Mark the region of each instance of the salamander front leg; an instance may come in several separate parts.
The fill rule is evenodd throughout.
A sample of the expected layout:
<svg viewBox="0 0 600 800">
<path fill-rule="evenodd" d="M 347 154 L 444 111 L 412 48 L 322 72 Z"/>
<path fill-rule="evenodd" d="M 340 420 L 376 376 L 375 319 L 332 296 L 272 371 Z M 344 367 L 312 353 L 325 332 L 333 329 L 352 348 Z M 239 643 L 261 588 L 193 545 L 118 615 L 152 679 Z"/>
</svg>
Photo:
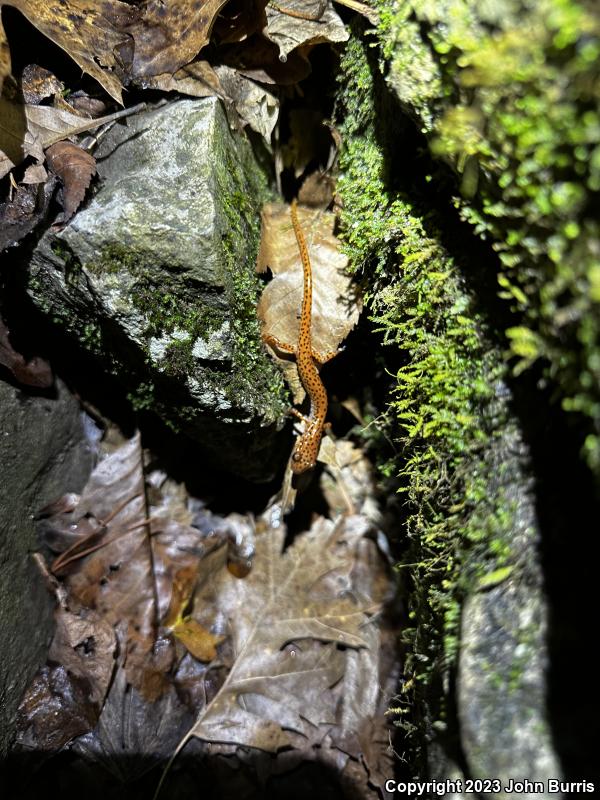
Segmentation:
<svg viewBox="0 0 600 800">
<path fill-rule="evenodd" d="M 289 410 L 290 414 L 295 417 L 306 425 L 310 424 L 310 419 L 302 414 L 302 413 L 292 406 Z"/>
<path fill-rule="evenodd" d="M 270 346 L 274 349 L 284 353 L 287 353 L 295 355 L 296 353 L 296 347 L 282 341 L 276 337 L 269 334 L 262 334 L 262 341 L 266 344 Z"/>
</svg>

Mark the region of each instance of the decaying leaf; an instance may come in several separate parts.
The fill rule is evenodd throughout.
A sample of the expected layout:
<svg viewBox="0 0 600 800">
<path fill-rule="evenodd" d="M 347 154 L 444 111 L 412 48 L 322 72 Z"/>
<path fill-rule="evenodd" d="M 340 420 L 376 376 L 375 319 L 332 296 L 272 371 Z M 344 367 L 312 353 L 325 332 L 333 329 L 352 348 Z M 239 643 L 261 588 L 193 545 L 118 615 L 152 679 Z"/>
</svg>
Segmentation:
<svg viewBox="0 0 600 800">
<path fill-rule="evenodd" d="M 320 484 L 332 516 L 347 513 L 355 514 L 360 513 L 376 523 L 380 523 L 380 512 L 374 498 L 374 479 L 372 466 L 362 450 L 349 440 L 334 440 L 327 436 L 323 441 L 318 459 L 328 466 L 321 476 Z"/>
<path fill-rule="evenodd" d="M 313 209 L 298 207 L 298 215 L 309 251 L 313 282 L 312 319 L 312 345 L 319 353 L 335 352 L 358 320 L 360 309 L 351 280 L 346 271 L 347 257 L 341 253 L 339 241 L 333 234 L 335 219 L 333 214 Z M 298 343 L 299 319 L 303 293 L 303 273 L 298 246 L 291 222 L 289 208 L 280 204 L 268 204 L 263 208 L 261 243 L 256 270 L 263 272 L 270 268 L 274 276 L 263 292 L 258 307 L 258 314 L 263 323 L 263 332 L 291 345 Z M 284 373 L 294 392 L 295 403 L 303 399 L 303 391 L 299 384 L 295 364 L 287 359 L 281 360 Z"/>
<path fill-rule="evenodd" d="M 118 29 L 125 19 L 131 18 L 133 12 L 132 7 L 118 0 L 55 0 L 51 2 L 41 2 L 37 0 L 2 0 L 0 5 L 9 5 L 19 10 L 39 31 L 64 50 L 86 72 L 96 79 L 114 99 L 121 103 L 121 82 L 117 74 L 123 67 L 123 49 L 131 39 Z M 10 54 L 3 28 L 0 22 L 0 90 L 4 79 L 10 72 Z"/>
<path fill-rule="evenodd" d="M 79 737 L 71 744 L 70 749 L 97 764 L 101 764 L 121 782 L 125 783 L 138 777 L 156 765 L 157 761 L 168 758 L 182 734 L 190 724 L 191 715 L 172 687 L 153 702 L 147 702 L 142 695 L 128 684 L 125 671 L 119 663 L 99 720 L 93 730 Z"/>
<path fill-rule="evenodd" d="M 35 356 L 28 361 L 12 347 L 9 337 L 10 331 L 0 316 L 0 364 L 8 368 L 19 382 L 25 385 L 41 388 L 49 388 L 53 382 L 53 375 L 50 365 L 42 358 Z"/>
<path fill-rule="evenodd" d="M 114 629 L 95 612 L 89 609 L 81 609 L 76 612 L 68 609 L 65 590 L 49 573 L 41 556 L 36 554 L 35 558 L 46 579 L 49 588 L 56 595 L 55 630 L 49 652 L 47 665 L 40 669 L 28 688 L 20 705 L 17 723 L 17 740 L 21 746 L 59 748 L 75 737 L 92 729 L 98 720 L 109 686 L 115 664 L 114 657 L 117 641 Z"/>
<path fill-rule="evenodd" d="M 48 179 L 48 174 L 43 164 L 32 164 L 26 168 L 21 184 L 34 184 L 43 183 Z"/>
<path fill-rule="evenodd" d="M 44 159 L 44 150 L 55 143 L 74 135 L 93 129 L 122 117 L 139 111 L 142 106 L 138 106 L 94 119 L 85 118 L 66 110 L 40 105 L 19 105 L 0 97 L 0 179 L 27 156 L 31 156 L 41 163 Z"/>
<path fill-rule="evenodd" d="M 83 200 L 87 189 L 96 170 L 96 161 L 92 155 L 72 142 L 62 141 L 50 146 L 46 151 L 46 157 L 49 168 L 61 179 L 63 185 L 62 196 L 62 204 L 64 211 L 63 223 L 67 221 L 72 217 Z"/>
<path fill-rule="evenodd" d="M 226 618 L 235 656 L 235 661 L 219 693 L 200 715 L 187 737 L 194 736 L 206 741 L 253 747 L 271 752 L 294 742 L 294 733 L 311 741 L 324 737 L 327 727 L 336 723 L 339 698 L 331 690 L 344 678 L 348 650 L 341 650 L 340 645 L 353 651 L 370 647 L 372 618 L 379 605 L 369 592 L 369 585 L 353 579 L 353 575 L 363 575 L 356 567 L 361 558 L 363 536 L 368 528 L 354 518 L 343 518 L 336 525 L 322 518 L 283 553 L 284 528 L 272 529 L 257 538 L 254 568 L 246 580 L 238 581 L 223 569 L 213 575 L 196 594 L 196 608 L 216 602 L 220 613 Z"/>
<path fill-rule="evenodd" d="M 186 65 L 173 73 L 167 72 L 146 78 L 145 85 L 149 88 L 154 88 L 163 91 L 174 91 L 196 97 L 218 96 L 225 100 L 226 96 L 214 69 L 207 61 L 199 60 Z"/>
<path fill-rule="evenodd" d="M 16 725 L 17 733 L 17 744 L 34 749 L 57 751 L 68 742 L 93 728 L 97 720 L 97 710 L 88 698 L 89 684 L 85 680 L 70 676 L 66 668 L 61 665 L 54 664 L 45 666 L 38 672 L 29 686 L 19 708 Z"/>
<path fill-rule="evenodd" d="M 55 75 L 48 70 L 36 64 L 29 64 L 23 70 L 21 76 L 21 87 L 23 98 L 26 104 L 33 105 L 39 104 L 43 100 L 56 94 L 61 92 L 64 88 L 63 84 L 57 79 Z"/>
<path fill-rule="evenodd" d="M 224 90 L 242 120 L 247 123 L 255 131 L 260 134 L 269 142 L 279 114 L 279 102 L 274 94 L 259 84 L 228 66 L 216 66 L 215 71 Z"/>
<path fill-rule="evenodd" d="M 340 18 L 333 8 L 331 0 L 282 0 L 281 4 L 272 2 L 267 6 L 267 25 L 264 31 L 265 36 L 278 45 L 281 60 L 285 62 L 290 52 L 297 48 L 328 42 L 343 42 L 348 40 L 349 34 Z"/>
<path fill-rule="evenodd" d="M 143 7 L 142 17 L 131 25 L 128 29 L 135 41 L 133 72 L 135 79 L 143 85 L 143 78 L 168 73 L 174 74 L 180 67 L 189 64 L 208 42 L 215 18 L 227 0 L 177 0 L 166 4 L 161 0 L 148 0 Z"/>
<path fill-rule="evenodd" d="M 60 549 L 60 531 L 64 528 L 75 542 L 51 566 L 56 575 L 70 569 L 64 580 L 69 596 L 80 605 L 94 609 L 113 626 L 121 625 L 124 632 L 125 667 L 130 683 L 151 696 L 158 696 L 163 688 L 155 673 L 157 668 L 164 673 L 168 655 L 157 645 L 158 617 L 153 569 L 153 554 L 147 518 L 139 436 L 135 436 L 131 441 L 101 462 L 94 471 L 73 510 L 47 521 L 46 526 L 54 525 L 53 549 Z M 75 568 L 84 557 L 82 568 Z"/>
</svg>

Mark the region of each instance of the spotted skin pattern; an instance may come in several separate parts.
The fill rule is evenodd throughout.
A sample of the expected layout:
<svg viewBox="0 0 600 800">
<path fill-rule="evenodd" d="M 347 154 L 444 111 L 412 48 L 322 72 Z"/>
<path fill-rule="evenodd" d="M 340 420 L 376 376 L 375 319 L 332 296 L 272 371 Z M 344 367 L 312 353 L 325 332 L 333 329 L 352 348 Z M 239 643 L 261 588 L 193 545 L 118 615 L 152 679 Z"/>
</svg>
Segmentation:
<svg viewBox="0 0 600 800">
<path fill-rule="evenodd" d="M 304 423 L 304 430 L 297 440 L 291 457 L 291 469 L 296 475 L 315 467 L 322 437 L 328 405 L 327 393 L 321 380 L 317 366 L 325 363 L 336 355 L 337 351 L 322 355 L 313 348 L 311 332 L 312 320 L 312 271 L 310 259 L 305 239 L 298 217 L 296 200 L 293 200 L 290 209 L 291 219 L 301 258 L 303 269 L 303 294 L 297 347 L 287 344 L 270 335 L 264 335 L 263 340 L 282 352 L 291 353 L 296 356 L 299 377 L 310 400 L 310 415 L 306 417 L 296 409 L 290 409 L 291 413 Z"/>
</svg>

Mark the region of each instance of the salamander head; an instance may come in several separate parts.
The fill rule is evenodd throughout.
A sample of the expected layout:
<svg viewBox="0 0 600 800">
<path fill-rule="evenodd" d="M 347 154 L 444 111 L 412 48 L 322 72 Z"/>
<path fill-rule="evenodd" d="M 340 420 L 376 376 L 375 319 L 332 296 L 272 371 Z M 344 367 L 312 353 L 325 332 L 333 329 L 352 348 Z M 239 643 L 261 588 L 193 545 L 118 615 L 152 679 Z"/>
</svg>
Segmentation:
<svg viewBox="0 0 600 800">
<path fill-rule="evenodd" d="M 318 443 L 316 449 L 313 440 L 308 441 L 301 435 L 298 439 L 291 458 L 291 469 L 294 474 L 300 474 L 314 467 L 316 463 L 316 450 L 318 451 Z"/>
</svg>

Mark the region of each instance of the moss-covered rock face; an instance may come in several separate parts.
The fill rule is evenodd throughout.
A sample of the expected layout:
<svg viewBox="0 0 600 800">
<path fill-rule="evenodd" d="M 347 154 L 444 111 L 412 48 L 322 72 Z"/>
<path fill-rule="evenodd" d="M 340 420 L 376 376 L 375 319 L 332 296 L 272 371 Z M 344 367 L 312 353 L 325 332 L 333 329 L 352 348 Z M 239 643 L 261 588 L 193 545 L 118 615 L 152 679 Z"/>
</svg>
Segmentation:
<svg viewBox="0 0 600 800">
<path fill-rule="evenodd" d="M 28 291 L 37 304 L 125 383 L 134 407 L 157 412 L 170 426 L 193 436 L 216 455 L 218 462 L 248 477 L 267 478 L 275 467 L 269 455 L 273 435 L 284 410 L 282 378 L 263 351 L 255 308 L 259 288 L 254 269 L 260 226 L 260 206 L 269 195 L 268 182 L 244 135 L 231 132 L 219 100 L 209 99 L 173 103 L 128 119 L 127 124 L 114 126 L 97 150 L 99 188 L 92 200 L 62 231 L 47 232 L 32 255 Z"/>
<path fill-rule="evenodd" d="M 505 330 L 516 373 L 541 358 L 558 389 L 563 408 L 583 417 L 582 442 L 588 463 L 600 477 L 600 226 L 598 215 L 600 184 L 600 14 L 593 4 L 567 0 L 480 2 L 465 0 L 432 3 L 427 0 L 383 1 L 380 36 L 390 66 L 388 79 L 407 112 L 411 114 L 428 137 L 432 152 L 452 164 L 458 176 L 455 203 L 480 236 L 491 242 L 500 257 L 501 269 L 489 277 L 499 282 L 499 293 L 517 314 L 517 323 Z"/>
<path fill-rule="evenodd" d="M 367 307 L 393 363 L 402 363 L 390 385 L 390 402 L 383 423 L 388 437 L 397 442 L 397 454 L 382 470 L 400 478 L 400 490 L 405 496 L 407 547 L 401 568 L 407 577 L 409 618 L 404 680 L 397 707 L 399 723 L 413 740 L 415 761 L 427 757 L 428 744 L 448 724 L 445 689 L 459 650 L 461 604 L 468 596 L 482 623 L 469 628 L 472 658 L 468 663 L 469 679 L 482 674 L 486 653 L 493 662 L 489 632 L 494 629 L 493 603 L 478 600 L 478 592 L 492 592 L 506 610 L 504 660 L 514 664 L 523 654 L 533 667 L 509 678 L 501 663 L 494 680 L 480 682 L 486 687 L 477 700 L 480 729 L 470 730 L 470 740 L 461 741 L 474 776 L 516 777 L 524 771 L 543 780 L 556 767 L 545 717 L 545 610 L 541 595 L 540 566 L 534 550 L 539 534 L 531 486 L 529 456 L 512 410 L 505 355 L 477 294 L 466 279 L 473 274 L 472 257 L 458 237 L 448 236 L 447 223 L 436 211 L 430 176 L 418 170 L 432 168 L 430 159 L 417 158 L 414 127 L 389 96 L 381 74 L 385 61 L 369 39 L 358 34 L 351 40 L 342 58 L 338 110 L 343 140 L 338 188 L 343 202 L 342 229 L 352 267 L 365 286 Z M 514 734 L 521 726 L 535 736 L 538 758 L 527 761 L 529 751 L 513 746 L 509 760 L 484 737 L 482 728 L 494 726 L 493 708 L 502 705 Z M 521 635 L 532 615 L 536 621 L 535 635 Z M 426 765 L 413 763 L 412 769 L 426 773 Z M 527 708 L 520 702 L 525 694 L 532 699 Z M 514 590 L 520 584 L 529 587 L 524 594 Z M 464 706 L 465 718 L 474 706 Z M 417 67 L 426 72 L 425 59 Z M 418 37 L 418 27 L 408 28 Z"/>
</svg>

